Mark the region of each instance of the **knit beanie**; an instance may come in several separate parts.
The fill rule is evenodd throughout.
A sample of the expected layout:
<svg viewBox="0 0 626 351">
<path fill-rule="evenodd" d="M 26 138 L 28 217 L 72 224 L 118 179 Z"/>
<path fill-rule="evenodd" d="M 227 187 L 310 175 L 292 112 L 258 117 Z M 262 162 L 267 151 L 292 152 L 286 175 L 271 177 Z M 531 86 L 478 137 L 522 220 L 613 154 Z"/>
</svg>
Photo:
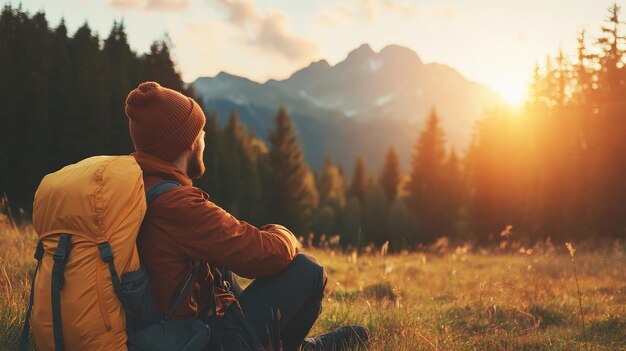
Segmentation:
<svg viewBox="0 0 626 351">
<path fill-rule="evenodd" d="M 192 99 L 178 92 L 161 86 L 155 82 L 144 82 L 130 92 L 126 100 L 125 112 L 129 120 L 129 128 L 135 150 L 148 153 L 168 162 L 175 161 L 185 150 L 190 150 L 206 122 L 206 117 L 198 104 Z"/>
</svg>

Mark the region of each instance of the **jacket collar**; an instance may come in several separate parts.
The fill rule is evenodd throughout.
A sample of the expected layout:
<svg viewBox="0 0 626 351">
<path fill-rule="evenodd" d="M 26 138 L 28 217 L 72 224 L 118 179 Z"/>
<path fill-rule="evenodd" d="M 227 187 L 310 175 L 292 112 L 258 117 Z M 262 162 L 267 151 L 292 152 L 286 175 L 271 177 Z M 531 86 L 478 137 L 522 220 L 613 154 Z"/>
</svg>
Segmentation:
<svg viewBox="0 0 626 351">
<path fill-rule="evenodd" d="M 183 172 L 170 163 L 162 160 L 150 154 L 141 151 L 137 151 L 131 154 L 136 160 L 143 172 L 144 182 L 149 183 L 148 185 L 152 185 L 160 180 L 172 180 L 177 182 L 184 186 L 192 186 L 192 180 Z"/>
</svg>

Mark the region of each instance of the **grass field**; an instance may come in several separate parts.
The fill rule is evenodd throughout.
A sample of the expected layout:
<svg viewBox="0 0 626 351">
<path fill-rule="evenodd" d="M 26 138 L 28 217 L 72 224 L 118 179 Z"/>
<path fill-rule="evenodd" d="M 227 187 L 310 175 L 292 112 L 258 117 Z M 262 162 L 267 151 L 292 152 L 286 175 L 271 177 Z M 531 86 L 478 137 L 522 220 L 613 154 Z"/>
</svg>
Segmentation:
<svg viewBox="0 0 626 351">
<path fill-rule="evenodd" d="M 452 247 L 445 253 L 407 253 L 386 255 L 380 250 L 357 254 L 335 252 L 329 249 L 310 250 L 326 268 L 329 278 L 323 312 L 311 333 L 322 332 L 344 324 L 359 323 L 369 326 L 374 336 L 372 350 L 626 350 L 626 251 L 616 243 L 609 248 L 591 253 L 579 247 L 574 256 L 581 296 L 580 301 L 572 262 L 565 247 L 542 246 L 530 252 L 484 252 Z M 37 238 L 31 228 L 18 228 L 0 224 L 0 349 L 14 350 L 18 340 L 29 287 L 29 277 L 36 264 L 31 255 Z M 579 302 L 585 319 L 583 329 Z"/>
</svg>

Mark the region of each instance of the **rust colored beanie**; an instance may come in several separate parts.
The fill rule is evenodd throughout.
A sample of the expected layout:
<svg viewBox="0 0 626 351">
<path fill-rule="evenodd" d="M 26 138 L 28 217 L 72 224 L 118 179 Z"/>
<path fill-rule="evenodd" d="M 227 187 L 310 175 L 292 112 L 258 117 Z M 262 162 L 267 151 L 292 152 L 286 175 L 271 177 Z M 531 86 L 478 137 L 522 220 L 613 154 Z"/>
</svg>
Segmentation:
<svg viewBox="0 0 626 351">
<path fill-rule="evenodd" d="M 206 122 L 206 117 L 198 104 L 192 99 L 176 91 L 161 86 L 155 82 L 144 82 L 130 92 L 126 100 L 126 114 L 129 119 L 129 128 L 135 150 L 148 153 L 168 162 L 174 161 L 185 151 L 191 148 Z"/>
</svg>

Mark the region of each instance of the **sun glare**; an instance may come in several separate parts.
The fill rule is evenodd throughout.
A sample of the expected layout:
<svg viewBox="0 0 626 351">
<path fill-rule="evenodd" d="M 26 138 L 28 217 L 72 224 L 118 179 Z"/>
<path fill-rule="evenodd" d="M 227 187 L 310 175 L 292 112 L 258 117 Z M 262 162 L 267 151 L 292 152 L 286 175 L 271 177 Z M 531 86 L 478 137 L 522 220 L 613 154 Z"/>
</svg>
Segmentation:
<svg viewBox="0 0 626 351">
<path fill-rule="evenodd" d="M 525 94 L 526 92 L 523 84 L 516 84 L 512 82 L 501 82 L 498 84 L 494 84 L 493 88 L 502 98 L 504 102 L 508 104 L 512 107 L 517 108 L 521 107 L 524 101 Z"/>
</svg>

